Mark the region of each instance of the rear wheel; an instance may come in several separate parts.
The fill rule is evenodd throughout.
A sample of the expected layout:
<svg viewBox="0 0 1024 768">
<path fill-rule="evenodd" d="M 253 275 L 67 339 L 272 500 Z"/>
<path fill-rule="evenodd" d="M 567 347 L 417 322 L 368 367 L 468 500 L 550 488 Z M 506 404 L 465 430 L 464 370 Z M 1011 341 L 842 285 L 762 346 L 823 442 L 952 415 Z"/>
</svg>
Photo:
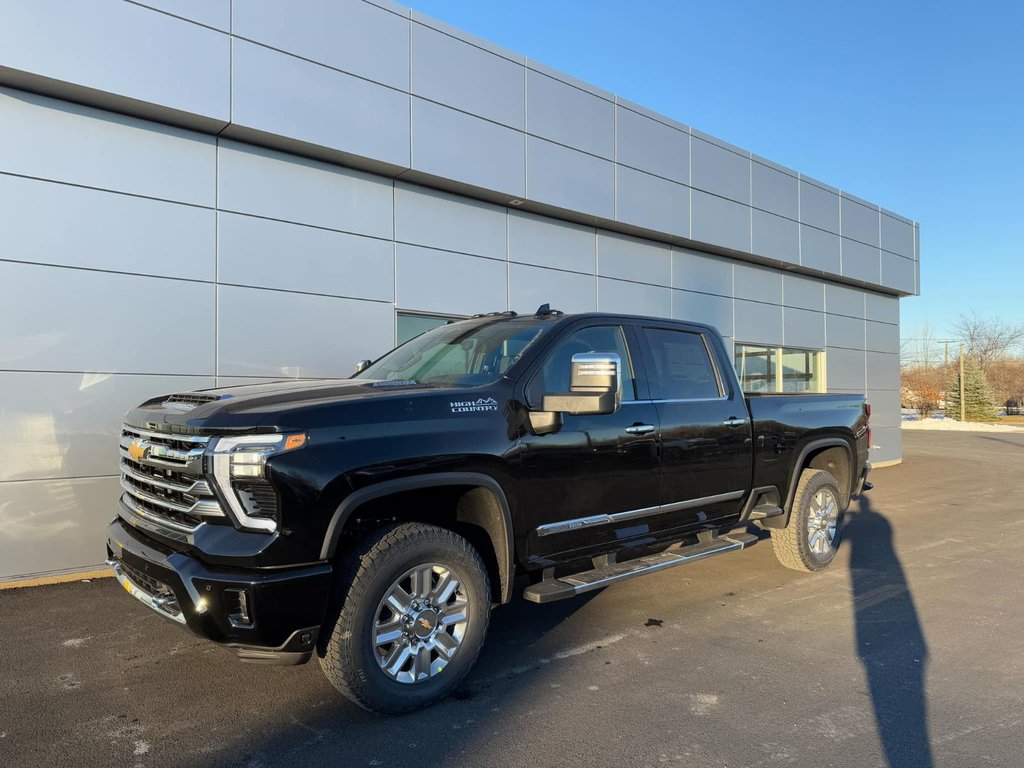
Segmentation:
<svg viewBox="0 0 1024 768">
<path fill-rule="evenodd" d="M 469 671 L 479 654 L 489 621 L 490 593 L 487 571 L 478 553 L 466 539 L 446 529 L 419 523 L 404 523 L 377 531 L 361 541 L 338 566 L 334 597 L 329 609 L 320 656 L 322 670 L 339 691 L 364 708 L 386 714 L 401 713 L 431 704 L 449 694 Z"/>
<path fill-rule="evenodd" d="M 771 529 L 771 538 L 774 551 L 779 562 L 788 568 L 808 572 L 822 570 L 830 564 L 838 551 L 839 537 L 840 492 L 835 477 L 825 470 L 805 469 L 798 483 L 788 526 L 783 529 Z"/>
</svg>

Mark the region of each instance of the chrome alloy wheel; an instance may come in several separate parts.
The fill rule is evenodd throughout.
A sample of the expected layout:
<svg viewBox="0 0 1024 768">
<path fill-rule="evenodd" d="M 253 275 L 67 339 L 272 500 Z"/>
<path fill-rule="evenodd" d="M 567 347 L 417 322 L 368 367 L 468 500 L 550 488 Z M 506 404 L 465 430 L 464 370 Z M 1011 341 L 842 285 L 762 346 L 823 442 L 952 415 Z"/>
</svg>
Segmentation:
<svg viewBox="0 0 1024 768">
<path fill-rule="evenodd" d="M 827 488 L 822 488 L 811 499 L 807 521 L 808 544 L 812 552 L 817 555 L 824 555 L 828 553 L 835 540 L 839 509 L 837 501 L 833 493 Z"/>
<path fill-rule="evenodd" d="M 372 640 L 381 669 L 391 680 L 411 684 L 428 680 L 442 671 L 459 650 L 468 627 L 469 603 L 460 579 L 454 571 L 443 565 L 432 563 L 414 567 L 398 578 L 387 591 L 378 606 L 372 631 Z"/>
</svg>

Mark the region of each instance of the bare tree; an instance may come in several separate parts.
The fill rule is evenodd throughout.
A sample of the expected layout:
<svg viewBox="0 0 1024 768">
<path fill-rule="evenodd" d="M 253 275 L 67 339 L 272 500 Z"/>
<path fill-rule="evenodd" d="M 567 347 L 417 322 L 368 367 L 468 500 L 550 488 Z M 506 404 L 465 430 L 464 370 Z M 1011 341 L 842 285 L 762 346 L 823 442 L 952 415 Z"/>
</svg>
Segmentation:
<svg viewBox="0 0 1024 768">
<path fill-rule="evenodd" d="M 942 360 L 942 351 L 940 347 L 933 328 L 930 323 L 926 322 L 915 330 L 913 337 L 904 337 L 901 341 L 901 365 L 904 369 L 929 368 Z"/>
<path fill-rule="evenodd" d="M 1013 349 L 1021 345 L 1024 340 L 1024 325 L 1015 325 L 996 318 L 992 319 L 980 316 L 976 311 L 960 315 L 953 327 L 953 334 L 965 343 L 965 354 L 976 359 L 983 370 L 987 370 L 992 363 L 1005 357 Z"/>
</svg>

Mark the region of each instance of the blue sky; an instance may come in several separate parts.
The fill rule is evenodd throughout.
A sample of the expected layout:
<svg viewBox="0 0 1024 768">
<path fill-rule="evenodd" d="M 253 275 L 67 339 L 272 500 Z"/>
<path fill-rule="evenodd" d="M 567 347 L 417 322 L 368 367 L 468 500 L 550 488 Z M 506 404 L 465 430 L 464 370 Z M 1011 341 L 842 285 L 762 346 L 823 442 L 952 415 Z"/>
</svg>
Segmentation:
<svg viewBox="0 0 1024 768">
<path fill-rule="evenodd" d="M 927 321 L 941 338 L 959 313 L 970 310 L 1024 325 L 1024 4 L 1013 2 L 825 2 L 782 0 L 695 2 L 679 0 L 411 0 L 412 7 L 920 222 L 923 296 L 902 301 L 903 333 L 913 337 Z"/>
</svg>

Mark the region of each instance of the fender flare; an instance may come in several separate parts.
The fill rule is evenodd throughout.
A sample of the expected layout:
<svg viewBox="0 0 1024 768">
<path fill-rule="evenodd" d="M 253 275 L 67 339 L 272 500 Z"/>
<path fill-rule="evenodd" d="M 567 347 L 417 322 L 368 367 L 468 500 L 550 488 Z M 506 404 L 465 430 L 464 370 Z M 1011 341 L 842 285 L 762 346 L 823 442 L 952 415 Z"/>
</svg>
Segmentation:
<svg viewBox="0 0 1024 768">
<path fill-rule="evenodd" d="M 362 488 L 348 495 L 338 507 L 329 523 L 320 555 L 324 561 L 334 557 L 343 528 L 354 510 L 368 501 L 401 492 L 444 486 L 472 486 L 486 489 L 494 498 L 500 511 L 500 531 L 497 537 L 489 531 L 499 571 L 502 603 L 511 601 L 514 570 L 514 535 L 510 509 L 506 495 L 500 484 L 492 476 L 475 472 L 446 472 L 418 475 L 388 480 Z"/>
<path fill-rule="evenodd" d="M 804 467 L 805 460 L 810 452 L 825 448 L 841 446 L 845 449 L 850 465 L 850 478 L 854 477 L 856 473 L 856 467 L 853 450 L 846 439 L 839 437 L 831 437 L 812 440 L 801 449 L 793 466 L 784 508 L 785 512 L 785 518 L 779 521 L 780 527 L 788 526 L 792 510 L 792 506 L 800 476 Z"/>
</svg>

